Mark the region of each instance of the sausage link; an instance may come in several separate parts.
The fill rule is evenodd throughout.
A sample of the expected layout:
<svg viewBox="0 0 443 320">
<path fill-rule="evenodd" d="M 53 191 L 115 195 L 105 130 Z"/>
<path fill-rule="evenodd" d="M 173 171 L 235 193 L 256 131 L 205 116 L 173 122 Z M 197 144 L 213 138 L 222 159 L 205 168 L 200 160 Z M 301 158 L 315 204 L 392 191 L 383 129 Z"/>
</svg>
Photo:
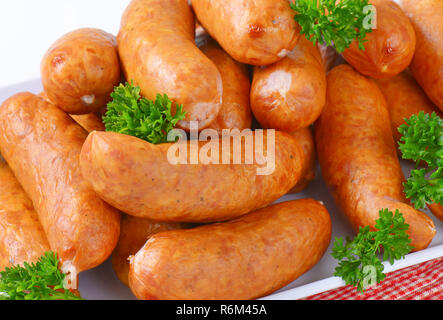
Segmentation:
<svg viewBox="0 0 443 320">
<path fill-rule="evenodd" d="M 122 215 L 120 238 L 112 256 L 112 265 L 114 270 L 121 282 L 128 286 L 129 262 L 128 258 L 132 255 L 135 255 L 143 246 L 152 235 L 166 231 L 185 228 L 185 225 L 181 224 L 170 224 L 153 221 L 152 220 L 139 218 L 126 215 Z"/>
<path fill-rule="evenodd" d="M 224 129 L 237 129 L 241 130 L 251 128 L 252 118 L 250 107 L 250 84 L 249 71 L 247 66 L 235 61 L 212 39 L 206 34 L 201 32 L 197 40 L 198 45 L 200 49 L 217 67 L 221 75 L 223 84 L 223 103 L 217 118 L 208 128 L 217 130 L 220 132 Z"/>
<path fill-rule="evenodd" d="M 415 78 L 436 106 L 443 112 L 443 1 L 439 0 L 399 0 L 400 6 L 411 20 L 413 26 L 417 37 L 417 47 L 410 68 Z"/>
<path fill-rule="evenodd" d="M 326 208 L 316 201 L 309 199 L 281 203 L 262 209 L 230 222 L 204 226 L 188 230 L 170 231 L 154 235 L 136 255 L 131 258 L 129 279 L 130 287 L 138 299 L 233 300 L 258 298 L 269 294 L 292 282 L 315 265 L 321 258 L 328 247 L 331 237 L 331 220 Z"/>
<path fill-rule="evenodd" d="M 124 13 L 118 38 L 118 46 L 126 80 L 140 86 L 142 95 L 149 99 L 154 100 L 157 94 L 168 94 L 169 98 L 178 104 L 183 105 L 186 112 L 186 118 L 177 124 L 184 129 L 190 129 L 190 121 L 198 121 L 200 130 L 208 127 L 217 117 L 221 107 L 223 88 L 221 76 L 215 64 L 201 52 L 194 43 L 195 24 L 193 14 L 186 0 L 133 0 Z"/>
<path fill-rule="evenodd" d="M 0 148 L 2 154 L 33 203 L 46 234 L 52 250 L 58 254 L 63 264 L 61 269 L 70 271 L 72 279 L 79 272 L 95 267 L 107 259 L 117 243 L 120 223 L 119 212 L 101 200 L 82 176 L 79 164 L 79 155 L 87 133 L 66 114 L 55 106 L 41 98 L 29 93 L 20 93 L 6 100 L 0 109 Z"/>
<path fill-rule="evenodd" d="M 255 67 L 251 92 L 251 106 L 253 113 L 260 124 L 265 128 L 272 128 L 288 132 L 307 127 L 313 123 L 320 115 L 325 104 L 326 86 L 326 74 L 319 49 L 304 37 L 302 37 L 295 48 L 285 58 L 274 64 L 266 67 Z"/>
<path fill-rule="evenodd" d="M 280 60 L 294 48 L 300 36 L 300 26 L 294 21 L 295 12 L 291 9 L 287 0 L 237 0 L 214 1 L 208 0 L 192 0 L 192 6 L 200 23 L 231 57 L 242 63 L 261 66 L 271 64 Z"/>
<path fill-rule="evenodd" d="M 403 215 L 410 227 L 408 231 L 411 239 L 411 244 L 417 251 L 426 248 L 432 240 L 436 231 L 432 220 L 425 214 L 408 205 L 403 190 L 404 178 L 397 155 L 392 134 L 390 120 L 385 99 L 375 83 L 371 80 L 366 78 L 347 65 L 335 67 L 328 75 L 327 92 L 327 100 L 325 109 L 316 125 L 316 143 L 320 163 L 324 180 L 331 189 L 337 203 L 357 231 L 359 227 L 368 226 L 374 227 L 379 211 L 386 208 L 394 212 L 398 209 Z"/>
<path fill-rule="evenodd" d="M 67 113 L 74 114 L 86 114 L 98 111 L 110 101 L 110 95 L 115 86 L 119 84 L 121 75 L 119 59 L 117 49 L 116 40 L 114 36 L 98 29 L 85 28 L 66 34 L 52 45 L 46 53 L 41 64 L 41 74 L 43 87 L 49 99 Z"/>
<path fill-rule="evenodd" d="M 305 161 L 303 166 L 302 173 L 300 180 L 294 188 L 289 193 L 298 193 L 304 190 L 315 177 L 316 175 L 316 154 L 314 138 L 312 131 L 310 127 L 298 130 L 292 133 L 291 134 L 303 148 Z"/>
<path fill-rule="evenodd" d="M 371 0 L 370 4 L 374 5 L 376 9 L 377 19 L 376 29 L 366 35 L 364 46 L 366 50 L 360 50 L 356 40 L 352 42 L 351 46 L 342 53 L 346 61 L 362 74 L 376 78 L 388 78 L 397 75 L 408 67 L 413 57 L 415 51 L 416 41 L 415 33 L 412 25 L 408 18 L 398 5 L 394 2 L 389 0 Z"/>
<path fill-rule="evenodd" d="M 21 265 L 25 262 L 30 263 L 35 262 L 50 249 L 46 236 L 30 200 L 8 166 L 0 157 L 0 271 L 2 271 L 7 267 L 11 267 L 15 265 Z"/>
<path fill-rule="evenodd" d="M 255 133 L 238 136 L 238 142 L 232 142 L 229 150 L 220 143 L 216 146 L 217 156 L 218 164 L 210 163 L 194 158 L 192 154 L 201 155 L 205 147 L 209 146 L 207 142 L 192 143 L 188 141 L 171 144 L 154 145 L 134 137 L 110 132 L 92 132 L 84 144 L 80 159 L 83 175 L 91 184 L 100 197 L 115 207 L 130 215 L 166 222 L 209 222 L 229 220 L 270 204 L 285 194 L 299 181 L 305 160 L 303 151 L 299 143 L 287 133 L 275 132 L 275 168 L 272 172 L 272 149 L 268 149 L 267 131 L 263 133 L 263 153 L 259 152 Z M 168 157 L 175 153 L 175 147 L 184 149 L 186 164 L 172 164 Z M 241 146 L 241 150 L 250 150 L 251 164 L 246 164 L 246 155 L 242 151 L 240 164 L 234 164 L 236 154 L 234 146 Z M 258 168 L 264 169 L 263 175 L 258 175 Z M 268 155 L 268 160 L 256 154 Z M 225 164 L 224 158 L 231 164 Z M 262 159 L 264 164 L 258 163 Z"/>
</svg>

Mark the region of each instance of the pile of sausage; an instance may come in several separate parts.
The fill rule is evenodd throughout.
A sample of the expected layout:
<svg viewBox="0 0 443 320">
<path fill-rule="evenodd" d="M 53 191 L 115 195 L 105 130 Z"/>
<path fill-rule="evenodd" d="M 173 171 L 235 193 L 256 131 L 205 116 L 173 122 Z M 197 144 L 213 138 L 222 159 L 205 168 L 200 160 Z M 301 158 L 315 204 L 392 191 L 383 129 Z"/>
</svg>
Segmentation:
<svg viewBox="0 0 443 320">
<path fill-rule="evenodd" d="M 425 249 L 436 233 L 432 219 L 409 204 L 403 192 L 404 178 L 396 149 L 397 128 L 405 118 L 422 110 L 428 113 L 443 111 L 443 2 L 439 0 L 370 0 L 377 10 L 377 29 L 368 34 L 364 52 L 354 42 L 340 57 L 333 49 L 314 45 L 301 34 L 288 0 L 192 0 L 133 0 L 125 11 L 117 38 L 101 30 L 83 29 L 67 34 L 52 45 L 43 58 L 41 72 L 44 91 L 39 95 L 20 93 L 4 101 L 0 109 L 0 151 L 6 162 L 0 164 L 0 270 L 11 265 L 34 261 L 46 251 L 52 250 L 58 254 L 63 272 L 68 273 L 71 287 L 77 287 L 77 273 L 99 266 L 113 253 L 113 266 L 120 279 L 141 299 L 253 299 L 269 294 L 290 283 L 317 263 L 328 248 L 331 238 L 331 219 L 323 204 L 310 198 L 271 205 L 282 195 L 303 190 L 314 177 L 317 152 L 323 176 L 341 210 L 356 230 L 361 226 L 374 226 L 380 209 L 399 210 L 405 217 L 414 250 Z M 165 92 L 175 103 L 184 105 L 187 117 L 177 124 L 181 129 L 190 130 L 191 121 L 197 121 L 200 129 L 246 129 L 252 127 L 254 117 L 262 128 L 275 130 L 275 170 L 271 175 L 256 176 L 258 163 L 173 165 L 167 159 L 169 144 L 154 145 L 134 137 L 105 131 L 101 120 L 114 87 L 125 81 L 132 82 L 141 88 L 142 95 L 150 100 Z M 243 148 L 254 147 L 255 139 L 242 139 Z M 441 206 L 433 205 L 431 210 L 443 220 Z"/>
</svg>

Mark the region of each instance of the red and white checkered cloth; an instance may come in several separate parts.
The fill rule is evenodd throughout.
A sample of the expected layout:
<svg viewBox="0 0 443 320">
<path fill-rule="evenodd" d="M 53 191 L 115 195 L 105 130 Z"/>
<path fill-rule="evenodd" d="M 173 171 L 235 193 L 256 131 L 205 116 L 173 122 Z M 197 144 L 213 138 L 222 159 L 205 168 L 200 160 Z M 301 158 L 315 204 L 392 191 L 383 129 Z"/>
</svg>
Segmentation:
<svg viewBox="0 0 443 320">
<path fill-rule="evenodd" d="M 377 285 L 367 289 L 363 294 L 357 291 L 355 287 L 348 286 L 325 292 L 307 298 L 304 300 L 443 300 L 443 257 L 441 258 L 429 261 L 413 266 L 395 271 L 387 274 L 386 279 Z"/>
</svg>

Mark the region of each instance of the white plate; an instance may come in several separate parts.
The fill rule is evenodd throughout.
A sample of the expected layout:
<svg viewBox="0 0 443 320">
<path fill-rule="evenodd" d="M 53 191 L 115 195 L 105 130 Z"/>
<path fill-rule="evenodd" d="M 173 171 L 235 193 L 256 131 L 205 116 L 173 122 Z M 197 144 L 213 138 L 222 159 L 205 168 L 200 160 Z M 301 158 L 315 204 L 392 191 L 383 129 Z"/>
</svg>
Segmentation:
<svg viewBox="0 0 443 320">
<path fill-rule="evenodd" d="M 289 285 L 264 299 L 300 299 L 318 293 L 343 286 L 343 282 L 338 277 L 332 277 L 337 263 L 330 255 L 333 241 L 331 241 L 330 247 L 318 264 L 305 274 Z M 131 292 L 117 279 L 109 260 L 99 267 L 81 274 L 79 282 L 81 295 L 86 299 L 104 299 L 108 300 L 135 299 Z M 317 177 L 304 192 L 296 195 L 286 195 L 277 202 L 301 198 L 311 198 L 323 201 L 331 214 L 333 229 L 332 237 L 340 237 L 353 236 L 352 230 L 345 218 L 341 215 L 320 175 L 319 169 Z M 443 256 L 443 223 L 428 212 L 437 227 L 437 234 L 428 249 L 407 255 L 405 259 L 397 262 L 392 266 L 387 263 L 386 272 L 397 270 L 412 265 Z M 38 93 L 42 90 L 39 79 L 10 87 L 0 88 L 0 103 L 10 96 L 18 92 L 27 91 Z M 412 167 L 408 162 L 401 162 L 406 175 Z"/>
</svg>

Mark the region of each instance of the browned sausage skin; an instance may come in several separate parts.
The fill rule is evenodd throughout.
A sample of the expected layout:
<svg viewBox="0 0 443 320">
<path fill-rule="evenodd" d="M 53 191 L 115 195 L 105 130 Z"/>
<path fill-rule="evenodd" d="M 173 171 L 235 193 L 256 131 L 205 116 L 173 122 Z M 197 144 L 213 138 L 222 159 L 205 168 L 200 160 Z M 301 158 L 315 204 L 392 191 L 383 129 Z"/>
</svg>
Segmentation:
<svg viewBox="0 0 443 320">
<path fill-rule="evenodd" d="M 38 214 L 53 251 L 57 253 L 63 263 L 63 271 L 69 271 L 73 279 L 77 273 L 97 266 L 107 259 L 118 241 L 120 219 L 118 211 L 102 201 L 82 176 L 79 164 L 79 157 L 82 146 L 87 136 L 86 131 L 76 124 L 67 114 L 45 100 L 30 93 L 20 93 L 8 99 L 0 109 L 0 146 L 1 152 L 19 181 L 31 199 Z"/>
<path fill-rule="evenodd" d="M 230 148 L 223 148 L 223 142 L 216 146 L 218 164 L 204 162 L 201 158 L 206 142 L 194 143 L 182 141 L 173 146 L 169 144 L 154 145 L 134 137 L 110 132 L 92 132 L 84 144 L 80 159 L 83 175 L 102 198 L 113 206 L 131 215 L 159 221 L 174 222 L 209 222 L 229 220 L 270 204 L 285 194 L 299 181 L 304 163 L 304 153 L 299 143 L 291 135 L 281 132 L 275 132 L 275 150 L 272 146 L 272 134 L 269 139 L 266 130 L 263 134 L 263 153 L 259 151 L 259 145 L 256 141 L 257 134 L 252 132 L 241 136 L 235 134 L 237 142 L 231 138 Z M 241 146 L 241 150 L 251 149 L 253 159 L 247 165 L 243 151 L 238 159 L 241 164 L 233 164 L 237 155 L 234 145 Z M 184 156 L 185 164 L 173 164 L 168 157 L 175 153 L 176 148 L 185 152 Z M 196 154 L 198 158 L 194 165 L 192 154 Z M 275 164 L 273 168 L 272 152 L 275 156 Z M 264 158 L 256 156 L 261 153 Z M 225 163 L 227 157 L 230 164 Z"/>
<path fill-rule="evenodd" d="M 370 3 L 376 7 L 377 17 L 377 24 L 376 29 L 366 35 L 367 42 L 364 43 L 365 50 L 360 50 L 356 40 L 352 43 L 350 47 L 343 52 L 343 56 L 347 62 L 364 75 L 370 76 L 374 78 L 388 78 L 397 75 L 408 67 L 414 55 L 416 43 L 415 33 L 411 23 L 408 18 L 397 4 L 390 0 L 371 0 Z"/>
<path fill-rule="evenodd" d="M 199 227 L 194 229 L 164 232 L 154 235 L 131 260 L 129 279 L 130 287 L 135 295 L 140 299 L 196 299 L 201 300 L 218 299 L 222 300 L 253 299 L 267 295 L 290 283 L 314 266 L 320 259 L 329 245 L 331 234 L 331 223 L 329 213 L 319 202 L 309 199 L 304 199 L 278 204 L 256 211 L 234 221 Z"/>
<path fill-rule="evenodd" d="M 128 258 L 132 255 L 135 255 L 143 246 L 150 237 L 155 234 L 166 231 L 185 228 L 186 224 L 172 224 L 157 222 L 152 220 L 139 218 L 122 214 L 121 223 L 121 230 L 119 240 L 112 256 L 112 265 L 114 270 L 121 282 L 128 286 L 129 262 Z"/>
<path fill-rule="evenodd" d="M 316 154 L 314 138 L 311 127 L 307 127 L 296 131 L 291 134 L 302 147 L 304 152 L 304 157 L 305 159 L 300 180 L 294 188 L 289 193 L 298 193 L 305 189 L 309 184 L 316 176 Z"/>
<path fill-rule="evenodd" d="M 0 156 L 0 272 L 6 268 L 15 265 L 20 265 L 24 262 L 33 263 L 46 252 L 50 250 L 49 244 L 43 229 L 38 219 L 38 216 L 34 209 L 30 200 L 8 166 Z"/>
<path fill-rule="evenodd" d="M 43 58 L 41 66 L 42 83 L 49 100 L 69 114 L 86 114 L 98 111 L 110 101 L 110 94 L 120 81 L 120 66 L 115 37 L 99 29 L 84 28 L 65 35 L 52 45 Z"/>
<path fill-rule="evenodd" d="M 373 227 L 381 209 L 387 208 L 394 212 L 398 209 L 404 216 L 406 221 L 410 226 L 408 231 L 412 241 L 411 245 L 417 250 L 425 249 L 432 240 L 436 232 L 432 220 L 425 214 L 408 205 L 403 192 L 403 186 L 404 178 L 397 155 L 392 134 L 390 120 L 384 97 L 374 82 L 362 76 L 351 67 L 346 65 L 335 67 L 328 75 L 327 94 L 327 100 L 325 109 L 316 125 L 316 141 L 319 159 L 324 179 L 331 189 L 336 201 L 356 230 L 360 227 L 369 225 Z"/>
<path fill-rule="evenodd" d="M 417 46 L 413 60 L 410 66 L 410 68 L 415 78 L 436 106 L 443 112 L 443 16 L 443 1 L 439 0 L 400 0 L 399 2 L 401 7 L 410 19 L 415 30 L 417 39 Z"/>
<path fill-rule="evenodd" d="M 266 67 L 255 67 L 251 91 L 251 106 L 253 113 L 260 124 L 265 128 L 272 128 L 288 132 L 307 127 L 313 123 L 320 115 L 325 103 L 326 87 L 326 76 L 320 50 L 303 36 L 294 49 L 285 58 L 274 64 Z"/>
<path fill-rule="evenodd" d="M 397 143 L 400 139 L 401 135 L 398 131 L 399 126 L 405 123 L 404 119 L 409 117 L 422 111 L 427 114 L 435 112 L 441 116 L 441 114 L 432 103 L 411 75 L 409 71 L 405 71 L 397 76 L 387 79 L 379 79 L 375 81 L 386 99 L 388 110 L 390 115 L 393 134 Z"/>
<path fill-rule="evenodd" d="M 118 38 L 118 45 L 125 75 L 128 82 L 133 81 L 135 85 L 140 86 L 142 95 L 149 99 L 154 100 L 157 94 L 168 94 L 169 98 L 178 104 L 183 105 L 186 112 L 186 118 L 178 124 L 181 128 L 190 130 L 190 121 L 198 121 L 200 130 L 208 127 L 217 117 L 221 107 L 223 88 L 221 76 L 215 64 L 201 52 L 194 43 L 195 24 L 193 14 L 186 0 L 133 0 L 124 13 Z"/>
<path fill-rule="evenodd" d="M 200 35 L 196 39 L 199 48 L 217 67 L 221 75 L 223 84 L 223 94 L 222 98 L 223 102 L 218 117 L 208 128 L 214 129 L 220 132 L 224 129 L 238 129 L 242 130 L 247 128 L 251 128 L 252 118 L 249 99 L 250 95 L 250 86 L 249 71 L 246 65 L 244 65 L 234 60 L 212 39 L 203 31 L 199 31 Z"/>
<path fill-rule="evenodd" d="M 295 12 L 291 9 L 288 0 L 253 0 L 228 0 L 222 1 L 200 0 L 192 0 L 192 6 L 200 23 L 231 57 L 242 63 L 261 66 L 275 63 L 287 55 L 295 46 L 300 36 L 299 32 L 300 28 L 294 19 Z"/>
</svg>

